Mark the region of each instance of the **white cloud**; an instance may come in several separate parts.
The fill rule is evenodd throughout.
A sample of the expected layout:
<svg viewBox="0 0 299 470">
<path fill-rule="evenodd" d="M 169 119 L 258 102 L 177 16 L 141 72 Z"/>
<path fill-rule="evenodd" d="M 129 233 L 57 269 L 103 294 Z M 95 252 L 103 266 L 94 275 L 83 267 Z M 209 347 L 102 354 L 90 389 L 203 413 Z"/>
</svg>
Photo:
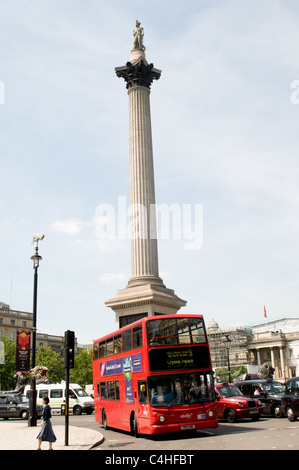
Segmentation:
<svg viewBox="0 0 299 470">
<path fill-rule="evenodd" d="M 55 230 L 66 234 L 73 235 L 78 234 L 81 230 L 84 225 L 84 224 L 81 220 L 77 219 L 71 219 L 67 220 L 59 220 L 54 222 L 51 226 L 51 228 Z"/>
</svg>

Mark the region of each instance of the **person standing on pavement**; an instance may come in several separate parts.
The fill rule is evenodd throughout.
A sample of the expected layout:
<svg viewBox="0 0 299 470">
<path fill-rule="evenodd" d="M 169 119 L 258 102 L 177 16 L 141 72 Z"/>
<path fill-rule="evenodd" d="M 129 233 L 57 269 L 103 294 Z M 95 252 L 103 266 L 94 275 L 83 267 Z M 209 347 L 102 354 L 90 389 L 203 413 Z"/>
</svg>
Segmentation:
<svg viewBox="0 0 299 470">
<path fill-rule="evenodd" d="M 41 447 L 42 441 L 48 441 L 49 443 L 49 450 L 53 450 L 52 445 L 52 443 L 56 441 L 56 437 L 53 430 L 51 420 L 51 409 L 49 405 L 49 398 L 44 396 L 43 401 L 44 405 L 41 427 L 42 425 L 42 427 L 37 437 L 38 441 L 38 446 L 37 450 L 41 450 Z"/>
</svg>

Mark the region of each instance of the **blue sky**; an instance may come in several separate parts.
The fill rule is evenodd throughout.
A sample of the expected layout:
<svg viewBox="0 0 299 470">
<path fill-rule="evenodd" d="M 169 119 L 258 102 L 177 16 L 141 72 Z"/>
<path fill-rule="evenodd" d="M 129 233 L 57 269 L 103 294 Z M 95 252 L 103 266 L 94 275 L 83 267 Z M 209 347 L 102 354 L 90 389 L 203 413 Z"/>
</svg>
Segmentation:
<svg viewBox="0 0 299 470">
<path fill-rule="evenodd" d="M 299 141 L 298 136 L 299 104 L 292 100 L 292 84 L 299 79 L 299 6 L 296 0 L 195 0 L 177 1 L 63 0 L 2 0 L 0 4 L 0 78 L 2 94 L 0 101 L 0 137 L 1 179 L 0 191 L 1 245 L 0 300 L 19 310 L 32 311 L 33 270 L 30 258 L 34 251 L 32 236 L 35 232 L 45 233 L 45 238 L 40 244 L 40 254 L 43 258 L 39 270 L 38 309 L 38 332 L 61 335 L 68 329 L 74 330 L 80 343 L 87 342 L 114 330 L 114 313 L 104 305 L 130 278 L 130 239 L 99 239 L 96 234 L 95 218 L 97 207 L 103 203 L 116 207 L 119 196 L 129 197 L 128 98 L 124 82 L 116 77 L 114 67 L 124 65 L 129 59 L 136 19 L 140 20 L 145 32 L 146 59 L 163 71 L 160 80 L 152 84 L 151 105 L 156 193 L 157 204 L 201 204 L 203 208 L 203 244 L 200 250 L 185 250 L 184 240 L 158 240 L 160 274 L 166 285 L 188 302 L 181 312 L 203 314 L 208 324 L 213 317 L 223 329 L 239 324 L 251 325 L 262 322 L 265 304 L 269 319 L 298 315 L 299 295 Z"/>
</svg>

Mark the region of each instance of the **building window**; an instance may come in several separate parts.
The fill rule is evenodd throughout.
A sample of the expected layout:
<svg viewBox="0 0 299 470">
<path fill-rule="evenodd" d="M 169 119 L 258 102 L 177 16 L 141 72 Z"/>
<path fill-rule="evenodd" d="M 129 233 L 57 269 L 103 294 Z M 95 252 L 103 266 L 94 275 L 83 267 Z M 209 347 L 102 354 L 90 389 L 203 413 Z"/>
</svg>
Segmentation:
<svg viewBox="0 0 299 470">
<path fill-rule="evenodd" d="M 15 340 L 15 333 L 14 332 L 10 332 L 10 340 L 13 341 Z"/>
<path fill-rule="evenodd" d="M 15 326 L 15 320 L 11 319 L 13 320 L 10 320 L 10 326 Z"/>
<path fill-rule="evenodd" d="M 27 322 L 26 321 L 22 321 L 22 327 L 25 328 L 26 328 L 27 324 Z"/>
</svg>

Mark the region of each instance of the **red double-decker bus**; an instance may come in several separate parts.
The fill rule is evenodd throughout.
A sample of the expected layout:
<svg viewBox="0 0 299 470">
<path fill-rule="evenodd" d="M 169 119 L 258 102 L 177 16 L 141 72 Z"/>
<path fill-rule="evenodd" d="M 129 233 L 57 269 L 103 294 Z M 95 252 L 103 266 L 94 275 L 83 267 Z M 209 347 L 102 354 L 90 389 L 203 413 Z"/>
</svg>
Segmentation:
<svg viewBox="0 0 299 470">
<path fill-rule="evenodd" d="M 214 428 L 218 426 L 212 368 L 209 347 L 203 317 L 199 315 L 176 315 L 146 317 L 95 341 L 93 347 L 93 375 L 95 414 L 96 420 L 106 428 L 111 427 L 131 432 L 135 435 L 139 434 L 152 434 L 194 429 Z"/>
</svg>

